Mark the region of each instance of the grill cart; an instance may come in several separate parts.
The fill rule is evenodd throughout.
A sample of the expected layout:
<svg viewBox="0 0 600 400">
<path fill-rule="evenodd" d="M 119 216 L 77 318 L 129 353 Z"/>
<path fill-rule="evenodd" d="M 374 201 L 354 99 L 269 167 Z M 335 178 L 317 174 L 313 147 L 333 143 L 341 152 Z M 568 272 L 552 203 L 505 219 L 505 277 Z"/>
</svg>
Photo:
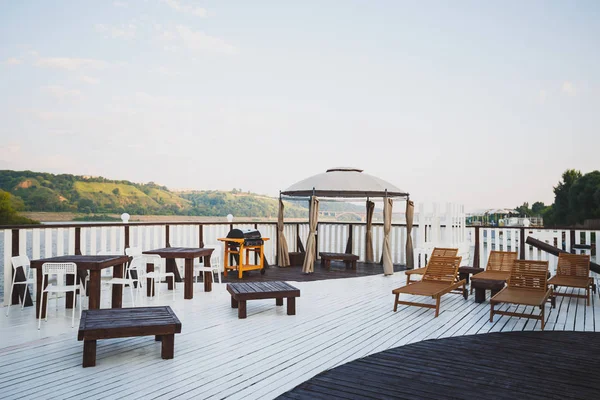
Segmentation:
<svg viewBox="0 0 600 400">
<path fill-rule="evenodd" d="M 238 279 L 242 279 L 244 271 L 259 270 L 261 274 L 265 274 L 264 243 L 270 238 L 263 238 L 258 230 L 252 229 L 243 230 L 237 229 L 232 229 L 228 234 L 226 238 L 219 238 L 218 240 L 224 243 L 224 257 L 223 261 L 224 269 L 224 276 L 227 276 L 228 270 L 238 270 Z M 257 264 L 250 264 L 251 257 L 251 253 L 254 253 Z M 230 265 L 231 260 L 235 260 L 236 265 Z"/>
</svg>

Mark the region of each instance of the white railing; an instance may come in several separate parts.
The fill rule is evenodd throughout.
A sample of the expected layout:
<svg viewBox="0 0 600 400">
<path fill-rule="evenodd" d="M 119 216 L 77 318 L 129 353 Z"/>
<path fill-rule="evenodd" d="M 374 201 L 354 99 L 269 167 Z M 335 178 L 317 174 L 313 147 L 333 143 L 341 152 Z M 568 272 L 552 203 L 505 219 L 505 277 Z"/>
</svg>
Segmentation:
<svg viewBox="0 0 600 400">
<path fill-rule="evenodd" d="M 205 245 L 219 244 L 218 238 L 225 237 L 231 228 L 257 228 L 263 236 L 271 239 L 265 243 L 265 255 L 270 265 L 276 264 L 277 240 L 277 228 L 275 222 L 261 223 L 236 223 L 231 225 L 227 223 L 177 223 L 72 225 L 16 227 L 18 239 L 18 254 L 26 254 L 31 260 L 75 253 L 78 242 L 80 254 L 95 254 L 100 250 L 122 255 L 125 246 L 127 229 L 129 233 L 129 246 L 141 247 L 143 251 L 167 246 L 167 225 L 170 245 L 174 247 L 197 247 L 200 243 L 200 233 Z M 415 226 L 412 233 L 415 250 L 415 266 L 424 265 L 424 257 L 434 246 L 466 248 L 466 257 L 463 253 L 463 265 L 472 265 L 476 239 L 474 227 L 464 227 L 460 220 L 446 220 L 447 225 L 438 226 L 435 221 L 424 221 L 422 226 Z M 479 265 L 485 267 L 490 250 L 520 251 L 521 230 L 525 230 L 525 237 L 530 236 L 565 250 L 571 249 L 571 231 L 535 228 L 495 227 L 479 227 Z M 350 232 L 352 236 L 352 251 L 363 262 L 365 258 L 365 239 L 366 225 L 362 223 L 325 223 L 318 225 L 318 251 L 331 252 L 345 252 Z M 4 266 L 0 284 L 5 294 L 9 292 L 12 275 L 11 257 L 13 252 L 13 229 L 2 229 L 0 233 L 2 242 L 0 259 Z M 406 261 L 406 226 L 394 223 L 391 232 L 392 261 L 403 265 Z M 286 223 L 284 229 L 289 251 L 298 251 L 297 238 L 306 246 L 309 227 L 307 223 Z M 576 230 L 574 244 L 592 245 L 592 254 L 596 254 L 597 241 L 600 237 L 600 231 Z M 381 259 L 383 240 L 383 224 L 373 224 L 372 233 L 375 262 Z M 556 257 L 526 244 L 524 259 L 549 260 L 552 268 L 556 265 Z M 79 230 L 79 241 L 75 236 Z M 424 243 L 429 247 L 419 246 Z"/>
</svg>

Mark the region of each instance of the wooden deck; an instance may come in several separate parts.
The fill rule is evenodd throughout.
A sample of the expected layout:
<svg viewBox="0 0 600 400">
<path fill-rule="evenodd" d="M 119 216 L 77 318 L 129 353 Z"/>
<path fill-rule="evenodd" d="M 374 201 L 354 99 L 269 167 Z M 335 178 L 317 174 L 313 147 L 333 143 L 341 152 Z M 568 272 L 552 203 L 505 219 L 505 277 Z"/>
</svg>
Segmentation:
<svg viewBox="0 0 600 400">
<path fill-rule="evenodd" d="M 433 399 L 447 398 L 460 399 L 487 398 L 492 399 L 530 399 L 567 398 L 600 399 L 600 381 L 592 371 L 597 371 L 600 366 L 600 334 L 588 332 L 510 332 L 458 337 L 424 341 L 381 352 L 343 365 L 320 374 L 281 396 L 277 399 L 366 399 L 370 398 Z"/>
<path fill-rule="evenodd" d="M 165 361 L 160 358 L 160 343 L 140 338 L 111 339 L 98 342 L 96 368 L 81 368 L 82 344 L 77 341 L 77 327 L 70 328 L 70 316 L 60 303 L 57 316 L 51 301 L 48 322 L 42 322 L 42 329 L 38 331 L 33 306 L 21 311 L 14 306 L 9 317 L 0 316 L 0 391 L 3 399 L 26 398 L 94 399 L 115 398 L 147 399 L 152 398 L 203 398 L 270 399 L 283 394 L 322 372 L 375 353 L 424 340 L 495 332 L 538 331 L 539 321 L 501 316 L 489 323 L 489 301 L 477 305 L 471 295 L 467 301 L 457 295 L 443 296 L 439 318 L 433 318 L 433 310 L 403 306 L 394 314 L 392 289 L 404 284 L 406 278 L 402 270 L 392 276 L 374 275 L 345 279 L 303 281 L 301 273 L 286 281 L 301 290 L 302 296 L 296 301 L 296 315 L 288 316 L 284 307 L 273 307 L 273 300 L 255 300 L 248 310 L 248 318 L 240 320 L 230 305 L 230 297 L 223 284 L 214 284 L 212 292 L 204 293 L 202 284 L 195 285 L 195 297 L 190 300 L 183 300 L 183 284 L 177 286 L 177 301 L 170 296 L 161 296 L 160 300 L 143 298 L 139 305 L 170 305 L 182 323 L 182 333 L 175 336 L 175 359 Z M 597 293 L 588 307 L 583 299 L 558 297 L 556 310 L 548 308 L 546 331 L 600 331 L 600 299 Z M 109 307 L 110 294 L 102 292 L 102 307 Z M 266 277 L 283 280 L 269 270 Z M 130 306 L 128 295 L 123 295 L 124 307 Z M 406 371 L 398 371 L 396 379 L 401 380 Z M 532 312 L 532 308 L 519 307 L 519 311 Z M 557 356 L 552 366 L 561 361 Z M 595 369 L 589 368 L 588 373 L 594 374 Z M 593 275 L 599 285 L 598 275 Z"/>
</svg>

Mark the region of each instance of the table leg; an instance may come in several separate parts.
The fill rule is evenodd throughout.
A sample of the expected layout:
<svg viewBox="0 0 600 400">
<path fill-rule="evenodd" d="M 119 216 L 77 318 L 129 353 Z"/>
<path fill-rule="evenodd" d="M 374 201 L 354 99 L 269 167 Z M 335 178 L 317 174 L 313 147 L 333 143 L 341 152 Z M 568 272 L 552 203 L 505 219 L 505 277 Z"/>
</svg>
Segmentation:
<svg viewBox="0 0 600 400">
<path fill-rule="evenodd" d="M 111 292 L 112 292 L 111 307 L 114 308 L 122 308 L 122 299 L 123 285 L 112 285 Z M 121 266 L 113 266 L 113 278 L 123 278 L 123 272 L 125 268 L 125 263 Z M 93 277 L 90 275 L 90 284 Z M 100 277 L 97 278 L 100 279 Z"/>
<path fill-rule="evenodd" d="M 147 297 L 153 297 L 154 295 L 154 290 L 153 279 L 151 278 L 147 278 L 147 284 L 146 282 L 147 292 Z M 154 264 L 150 263 L 146 263 L 146 271 L 147 273 L 154 272 Z"/>
<path fill-rule="evenodd" d="M 175 278 L 175 282 L 182 282 L 182 281 L 176 261 L 174 258 L 167 258 L 166 261 L 166 272 L 171 272 L 173 273 Z M 169 290 L 173 290 L 174 289 L 174 285 L 173 280 L 171 277 L 167 277 L 168 288 Z"/>
<path fill-rule="evenodd" d="M 239 300 L 238 303 L 238 318 L 240 319 L 244 319 L 247 317 L 246 306 L 246 300 Z"/>
<path fill-rule="evenodd" d="M 204 278 L 203 276 L 204 286 L 204 291 L 207 292 L 213 291 L 212 290 L 213 272 L 204 272 Z M 210 267 L 210 260 L 211 256 L 204 256 L 204 264 L 206 267 Z"/>
<path fill-rule="evenodd" d="M 238 302 L 232 295 L 231 298 L 231 308 L 238 308 Z"/>
<path fill-rule="evenodd" d="M 161 355 L 162 359 L 173 359 L 174 357 L 174 334 L 170 334 L 168 335 L 163 335 L 162 338 L 162 342 Z"/>
<path fill-rule="evenodd" d="M 92 367 L 96 365 L 96 348 L 97 340 L 84 340 L 83 357 L 83 367 Z"/>
<path fill-rule="evenodd" d="M 485 301 L 485 289 L 475 288 L 475 302 L 477 303 L 481 303 Z"/>
<path fill-rule="evenodd" d="M 42 278 L 43 276 L 41 267 L 37 268 L 36 269 L 36 317 L 46 318 L 46 308 L 41 309 L 41 317 L 40 314 L 40 309 L 42 302 L 47 305 L 48 297 L 47 293 L 42 294 L 44 288 L 49 284 L 46 281 L 44 287 L 42 287 Z"/>
<path fill-rule="evenodd" d="M 185 258 L 185 265 L 184 288 L 184 299 L 193 299 L 193 277 L 194 273 L 193 268 L 193 258 Z"/>
<path fill-rule="evenodd" d="M 278 306 L 282 306 L 283 304 L 283 299 L 282 297 L 278 297 L 277 299 L 276 297 L 276 305 Z"/>
<path fill-rule="evenodd" d="M 100 281 L 101 279 L 100 274 L 100 270 L 90 270 L 90 279 L 88 289 L 89 287 L 89 309 L 100 309 Z M 114 295 L 114 287 L 113 289 L 113 297 Z M 113 268 L 114 271 L 117 268 Z"/>
<path fill-rule="evenodd" d="M 73 303 L 73 299 L 74 293 L 72 292 L 66 292 L 66 308 L 68 309 L 72 309 L 75 304 L 77 303 Z M 74 276 L 72 275 L 66 275 L 66 284 L 69 285 L 74 285 L 75 283 Z"/>
<path fill-rule="evenodd" d="M 294 315 L 296 314 L 295 309 L 295 297 L 288 297 L 287 300 L 287 315 Z"/>
</svg>

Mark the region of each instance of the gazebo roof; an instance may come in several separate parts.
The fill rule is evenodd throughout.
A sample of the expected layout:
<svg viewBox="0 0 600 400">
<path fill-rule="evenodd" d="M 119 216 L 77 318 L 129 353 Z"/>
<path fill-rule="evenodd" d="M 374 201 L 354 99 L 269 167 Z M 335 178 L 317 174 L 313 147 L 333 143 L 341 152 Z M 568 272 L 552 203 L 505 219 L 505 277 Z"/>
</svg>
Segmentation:
<svg viewBox="0 0 600 400">
<path fill-rule="evenodd" d="M 321 197 L 361 198 L 368 197 L 407 197 L 408 193 L 386 181 L 371 175 L 364 173 L 361 169 L 343 167 L 329 169 L 324 173 L 318 174 L 305 179 L 294 184 L 281 193 L 282 195 L 303 197 L 314 195 Z"/>
</svg>

